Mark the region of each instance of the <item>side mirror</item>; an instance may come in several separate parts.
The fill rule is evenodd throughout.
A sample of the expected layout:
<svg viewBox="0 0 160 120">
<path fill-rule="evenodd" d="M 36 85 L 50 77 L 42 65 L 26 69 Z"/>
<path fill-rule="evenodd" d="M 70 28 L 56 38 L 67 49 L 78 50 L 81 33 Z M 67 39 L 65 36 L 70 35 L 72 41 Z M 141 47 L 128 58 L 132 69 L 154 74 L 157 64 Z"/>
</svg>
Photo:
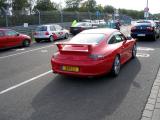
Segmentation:
<svg viewBox="0 0 160 120">
<path fill-rule="evenodd" d="M 15 35 L 19 36 L 21 34 L 18 33 Z"/>
</svg>

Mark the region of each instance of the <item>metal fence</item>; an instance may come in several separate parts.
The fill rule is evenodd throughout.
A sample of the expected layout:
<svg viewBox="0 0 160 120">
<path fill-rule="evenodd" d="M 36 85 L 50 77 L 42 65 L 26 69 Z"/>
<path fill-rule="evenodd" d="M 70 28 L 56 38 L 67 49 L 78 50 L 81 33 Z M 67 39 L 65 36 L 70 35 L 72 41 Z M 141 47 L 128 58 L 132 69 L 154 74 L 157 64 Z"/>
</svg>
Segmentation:
<svg viewBox="0 0 160 120">
<path fill-rule="evenodd" d="M 21 11 L 16 11 L 12 12 L 9 16 L 7 12 L 0 12 L 4 14 L 1 14 L 0 17 L 0 27 L 5 27 L 5 26 L 9 27 L 14 26 L 20 26 L 24 24 L 24 23 L 28 23 L 30 25 L 46 24 L 51 23 L 59 23 L 70 22 L 76 19 L 77 21 L 81 21 L 83 19 L 93 19 L 91 20 L 98 19 L 105 19 L 105 20 L 109 19 L 109 14 L 105 13 L 102 13 L 98 16 L 96 16 L 96 13 L 92 12 L 81 12 L 73 11 L 75 12 L 58 11 L 38 11 L 37 9 L 37 11 L 30 14 L 31 13 L 25 13 Z"/>
</svg>

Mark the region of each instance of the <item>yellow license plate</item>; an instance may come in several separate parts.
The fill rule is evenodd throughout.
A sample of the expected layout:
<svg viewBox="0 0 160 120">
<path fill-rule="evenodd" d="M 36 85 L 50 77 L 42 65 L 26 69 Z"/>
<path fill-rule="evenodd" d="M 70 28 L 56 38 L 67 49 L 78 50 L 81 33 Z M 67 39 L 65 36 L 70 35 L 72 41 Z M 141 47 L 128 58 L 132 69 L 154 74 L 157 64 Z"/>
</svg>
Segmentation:
<svg viewBox="0 0 160 120">
<path fill-rule="evenodd" d="M 62 66 L 62 70 L 64 71 L 75 72 L 79 72 L 79 67 L 71 66 Z"/>
</svg>

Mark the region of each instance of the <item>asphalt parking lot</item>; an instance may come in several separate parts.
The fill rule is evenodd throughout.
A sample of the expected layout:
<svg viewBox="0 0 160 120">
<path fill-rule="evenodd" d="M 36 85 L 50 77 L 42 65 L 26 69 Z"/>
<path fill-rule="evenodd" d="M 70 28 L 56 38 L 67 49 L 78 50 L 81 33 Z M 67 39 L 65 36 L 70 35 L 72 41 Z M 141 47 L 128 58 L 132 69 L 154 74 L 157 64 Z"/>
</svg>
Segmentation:
<svg viewBox="0 0 160 120">
<path fill-rule="evenodd" d="M 150 93 L 151 88 L 158 71 L 160 64 L 160 40 L 155 41 L 138 41 L 138 51 L 137 58 L 126 63 L 122 68 L 119 77 L 114 78 L 109 75 L 104 76 L 96 78 L 79 78 L 67 77 L 55 74 L 53 74 L 51 70 L 50 59 L 52 55 L 57 51 L 56 46 L 49 42 L 37 43 L 32 44 L 31 47 L 25 48 L 17 48 L 0 51 L 0 102 L 1 102 L 0 109 L 0 119 L 3 120 L 68 120 L 140 120 L 142 112 L 145 106 L 148 97 Z"/>
</svg>

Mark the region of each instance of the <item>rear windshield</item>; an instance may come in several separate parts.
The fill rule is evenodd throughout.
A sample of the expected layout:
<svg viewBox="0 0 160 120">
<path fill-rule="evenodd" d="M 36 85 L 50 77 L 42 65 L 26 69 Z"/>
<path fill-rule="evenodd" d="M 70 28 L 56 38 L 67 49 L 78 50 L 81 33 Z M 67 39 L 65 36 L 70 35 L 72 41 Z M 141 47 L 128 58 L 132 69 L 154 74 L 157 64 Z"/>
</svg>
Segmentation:
<svg viewBox="0 0 160 120">
<path fill-rule="evenodd" d="M 47 26 L 40 26 L 36 28 L 36 31 L 47 31 Z"/>
<path fill-rule="evenodd" d="M 4 34 L 1 30 L 0 33 L 0 37 L 4 36 Z"/>
<path fill-rule="evenodd" d="M 85 33 L 81 33 L 72 38 L 70 42 L 72 43 L 76 43 L 79 44 L 77 43 L 82 44 L 82 43 L 85 44 L 97 44 L 105 38 L 105 35 L 103 34 L 98 34 L 100 33 L 97 34 Z"/>
</svg>

